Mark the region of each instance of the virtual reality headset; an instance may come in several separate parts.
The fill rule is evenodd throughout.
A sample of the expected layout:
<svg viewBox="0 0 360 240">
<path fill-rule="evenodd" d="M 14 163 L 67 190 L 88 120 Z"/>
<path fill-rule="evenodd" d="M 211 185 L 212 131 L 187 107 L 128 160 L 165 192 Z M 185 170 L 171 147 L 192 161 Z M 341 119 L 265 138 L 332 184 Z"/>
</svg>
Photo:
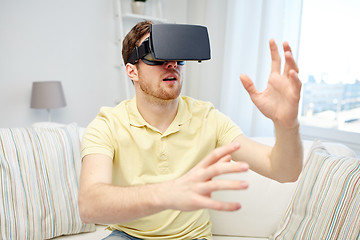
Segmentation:
<svg viewBox="0 0 360 240">
<path fill-rule="evenodd" d="M 207 28 L 203 26 L 182 24 L 152 24 L 150 27 L 150 37 L 143 41 L 139 47 L 135 47 L 132 53 L 126 63 L 136 64 L 140 59 L 150 65 L 160 65 L 167 61 L 177 61 L 179 65 L 183 65 L 185 61 L 197 61 L 208 60 L 211 58 L 210 53 L 210 46 Z"/>
</svg>

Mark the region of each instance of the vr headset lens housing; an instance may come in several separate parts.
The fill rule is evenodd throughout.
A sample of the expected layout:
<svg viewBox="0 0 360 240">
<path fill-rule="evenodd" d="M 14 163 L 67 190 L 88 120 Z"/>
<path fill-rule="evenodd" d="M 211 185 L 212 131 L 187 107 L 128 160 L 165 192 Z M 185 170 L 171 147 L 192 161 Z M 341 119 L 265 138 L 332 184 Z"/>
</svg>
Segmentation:
<svg viewBox="0 0 360 240">
<path fill-rule="evenodd" d="M 157 60 L 156 60 L 152 54 L 153 53 L 148 53 L 150 54 L 145 55 L 141 60 L 148 65 L 161 65 L 169 61 Z M 185 61 L 177 61 L 177 64 L 180 65 L 184 65 L 185 63 Z"/>
<path fill-rule="evenodd" d="M 201 61 L 210 59 L 210 46 L 207 28 L 203 26 L 178 24 L 153 24 L 150 28 L 150 37 L 143 42 L 140 46 L 135 48 L 127 61 L 127 63 L 135 64 L 140 58 L 146 63 L 152 65 L 158 65 L 163 64 L 164 61 L 177 61 L 179 65 L 184 65 L 183 61 Z"/>
</svg>

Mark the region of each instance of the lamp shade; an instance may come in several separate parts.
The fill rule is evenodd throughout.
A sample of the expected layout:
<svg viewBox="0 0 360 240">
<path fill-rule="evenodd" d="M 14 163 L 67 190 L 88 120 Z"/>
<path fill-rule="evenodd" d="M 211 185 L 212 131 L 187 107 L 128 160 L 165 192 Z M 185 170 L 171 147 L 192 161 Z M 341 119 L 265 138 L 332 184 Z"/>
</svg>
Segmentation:
<svg viewBox="0 0 360 240">
<path fill-rule="evenodd" d="M 66 103 L 64 94 L 61 82 L 59 81 L 44 81 L 40 82 L 33 82 L 32 88 L 31 101 L 30 107 L 32 108 L 41 109 L 50 109 L 64 107 L 66 106 Z"/>
</svg>

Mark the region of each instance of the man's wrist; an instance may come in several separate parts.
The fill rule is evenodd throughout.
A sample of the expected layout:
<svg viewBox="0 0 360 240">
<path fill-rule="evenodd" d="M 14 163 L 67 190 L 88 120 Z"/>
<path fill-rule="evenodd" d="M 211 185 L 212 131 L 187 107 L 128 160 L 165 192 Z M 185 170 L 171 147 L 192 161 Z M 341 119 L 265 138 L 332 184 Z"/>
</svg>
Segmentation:
<svg viewBox="0 0 360 240">
<path fill-rule="evenodd" d="M 300 124 L 298 120 L 299 119 L 295 119 L 292 123 L 286 123 L 286 124 L 279 121 L 273 121 L 274 125 L 275 131 L 282 131 L 291 132 L 296 133 L 294 132 L 299 132 Z"/>
<path fill-rule="evenodd" d="M 151 195 L 152 207 L 160 211 L 166 210 L 171 208 L 170 202 L 168 199 L 170 194 L 170 189 L 169 185 L 171 185 L 171 182 L 165 182 L 161 183 L 151 184 L 151 191 L 149 194 Z"/>
</svg>

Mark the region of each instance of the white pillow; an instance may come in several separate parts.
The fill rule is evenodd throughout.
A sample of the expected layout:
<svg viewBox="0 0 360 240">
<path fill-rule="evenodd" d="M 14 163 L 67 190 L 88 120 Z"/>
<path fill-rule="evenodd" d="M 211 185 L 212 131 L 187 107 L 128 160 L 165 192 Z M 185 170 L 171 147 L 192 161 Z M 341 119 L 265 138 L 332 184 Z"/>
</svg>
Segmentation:
<svg viewBox="0 0 360 240">
<path fill-rule="evenodd" d="M 282 184 L 268 178 L 262 176 L 252 171 L 241 174 L 229 174 L 221 176 L 222 179 L 240 179 L 249 182 L 249 189 L 241 191 L 222 191 L 213 193 L 212 197 L 219 200 L 239 202 L 243 207 L 239 210 L 234 212 L 210 211 L 213 235 L 238 236 L 242 237 L 247 236 L 262 238 L 267 238 L 274 233 L 284 215 L 297 183 L 284 183 Z"/>
<path fill-rule="evenodd" d="M 41 128 L 57 127 L 65 127 L 66 125 L 66 124 L 54 122 L 36 122 L 31 125 L 32 127 Z"/>
<path fill-rule="evenodd" d="M 270 239 L 344 239 L 359 239 L 360 231 L 360 160 L 353 157 L 350 157 L 330 154 L 325 147 L 320 141 L 316 141 L 311 149 L 308 161 L 300 177 L 299 182 L 292 201 L 288 209 L 286 214 L 276 232 Z"/>
<path fill-rule="evenodd" d="M 75 123 L 64 127 L 16 128 L 0 128 L 0 239 L 49 239 L 57 236 L 84 232 L 95 231 L 95 225 L 82 223 L 79 214 L 77 201 L 78 197 L 79 177 L 81 165 L 80 152 L 80 144 L 78 130 Z"/>
</svg>

